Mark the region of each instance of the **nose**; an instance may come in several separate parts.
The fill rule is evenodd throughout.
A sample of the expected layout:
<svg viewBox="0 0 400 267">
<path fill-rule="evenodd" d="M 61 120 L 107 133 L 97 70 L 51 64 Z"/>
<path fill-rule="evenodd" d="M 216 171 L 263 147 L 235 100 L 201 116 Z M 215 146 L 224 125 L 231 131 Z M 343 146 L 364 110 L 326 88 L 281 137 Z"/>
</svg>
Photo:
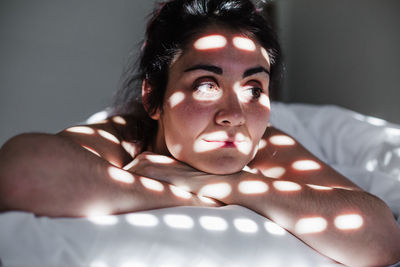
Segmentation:
<svg viewBox="0 0 400 267">
<path fill-rule="evenodd" d="M 238 98 L 237 98 L 236 94 L 229 96 L 228 99 L 223 100 L 223 103 L 221 103 L 221 106 L 216 115 L 216 123 L 223 126 L 239 126 L 244 124 L 245 122 L 245 118 L 242 106 L 241 105 Z"/>
</svg>

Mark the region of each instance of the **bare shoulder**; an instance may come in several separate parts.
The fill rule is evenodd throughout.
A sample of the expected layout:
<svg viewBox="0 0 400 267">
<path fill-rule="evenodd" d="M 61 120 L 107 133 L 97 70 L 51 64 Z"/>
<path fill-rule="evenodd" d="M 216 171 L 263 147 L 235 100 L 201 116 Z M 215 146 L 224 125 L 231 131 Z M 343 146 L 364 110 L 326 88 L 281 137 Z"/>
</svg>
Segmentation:
<svg viewBox="0 0 400 267">
<path fill-rule="evenodd" d="M 73 141 L 92 153 L 105 159 L 116 166 L 122 167 L 131 161 L 137 154 L 141 152 L 141 142 L 135 139 L 132 133 L 136 126 L 136 120 L 130 116 L 113 116 L 105 120 L 90 124 L 75 125 L 67 128 L 57 134 L 57 135 Z"/>
<path fill-rule="evenodd" d="M 302 183 L 339 187 L 359 188 L 355 184 L 340 174 L 314 155 L 303 146 L 293 137 L 279 129 L 269 126 L 266 131 L 260 143 L 259 150 L 253 160 L 249 165 L 249 167 L 258 169 L 266 176 L 270 177 L 296 181 Z"/>
</svg>

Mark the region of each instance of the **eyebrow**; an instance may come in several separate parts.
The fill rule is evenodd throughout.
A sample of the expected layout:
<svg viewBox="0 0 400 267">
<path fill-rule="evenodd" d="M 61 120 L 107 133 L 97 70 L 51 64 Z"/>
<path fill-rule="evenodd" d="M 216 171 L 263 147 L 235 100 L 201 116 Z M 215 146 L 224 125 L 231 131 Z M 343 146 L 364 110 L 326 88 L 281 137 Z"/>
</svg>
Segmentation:
<svg viewBox="0 0 400 267">
<path fill-rule="evenodd" d="M 223 74 L 223 72 L 222 68 L 212 65 L 202 64 L 198 64 L 200 65 L 195 65 L 184 70 L 184 72 L 188 72 L 198 70 L 205 70 L 219 75 Z M 261 66 L 257 66 L 257 67 L 250 68 L 246 70 L 243 74 L 243 78 L 262 72 L 263 72 L 269 75 L 270 73 L 267 69 Z"/>
</svg>

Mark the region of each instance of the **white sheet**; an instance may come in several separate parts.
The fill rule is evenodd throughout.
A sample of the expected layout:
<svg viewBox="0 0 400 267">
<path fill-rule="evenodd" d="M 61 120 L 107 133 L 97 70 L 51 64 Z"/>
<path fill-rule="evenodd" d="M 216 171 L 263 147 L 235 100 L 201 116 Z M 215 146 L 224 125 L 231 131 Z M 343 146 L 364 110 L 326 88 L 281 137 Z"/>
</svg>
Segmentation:
<svg viewBox="0 0 400 267">
<path fill-rule="evenodd" d="M 21 212 L 8 212 L 0 215 L 0 256 L 5 266 L 89 266 L 114 267 L 141 266 L 145 267 L 172 266 L 253 266 L 340 266 L 319 254 L 288 233 L 270 223 L 267 219 L 245 208 L 238 206 L 228 206 L 220 208 L 180 207 L 92 219 L 38 218 L 29 213 Z M 400 127 L 367 117 L 341 108 L 330 106 L 290 105 L 273 102 L 271 120 L 274 125 L 291 134 L 316 155 L 334 167 L 365 189 L 383 198 L 389 205 L 395 214 L 400 214 L 400 183 L 399 179 L 400 153 Z M 145 218 L 150 225 L 140 225 L 140 218 Z M 175 224 L 173 218 L 179 218 Z"/>
</svg>

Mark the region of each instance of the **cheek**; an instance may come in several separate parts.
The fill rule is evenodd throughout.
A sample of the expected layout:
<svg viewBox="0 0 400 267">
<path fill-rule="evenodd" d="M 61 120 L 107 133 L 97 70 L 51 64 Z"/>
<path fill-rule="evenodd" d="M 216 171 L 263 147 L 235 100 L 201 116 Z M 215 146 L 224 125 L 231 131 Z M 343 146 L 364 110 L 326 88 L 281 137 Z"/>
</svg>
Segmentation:
<svg viewBox="0 0 400 267">
<path fill-rule="evenodd" d="M 163 121 L 164 131 L 167 147 L 174 156 L 183 149 L 186 151 L 192 151 L 194 142 L 197 137 L 204 132 L 204 131 L 208 126 L 213 118 L 212 113 L 210 109 L 189 101 L 184 101 L 179 105 L 171 109 L 165 110 Z"/>
<path fill-rule="evenodd" d="M 258 108 L 250 111 L 249 112 L 247 116 L 247 123 L 249 131 L 253 138 L 254 139 L 258 139 L 262 137 L 269 123 L 270 116 L 270 112 L 268 109 L 262 108 Z"/>
</svg>

